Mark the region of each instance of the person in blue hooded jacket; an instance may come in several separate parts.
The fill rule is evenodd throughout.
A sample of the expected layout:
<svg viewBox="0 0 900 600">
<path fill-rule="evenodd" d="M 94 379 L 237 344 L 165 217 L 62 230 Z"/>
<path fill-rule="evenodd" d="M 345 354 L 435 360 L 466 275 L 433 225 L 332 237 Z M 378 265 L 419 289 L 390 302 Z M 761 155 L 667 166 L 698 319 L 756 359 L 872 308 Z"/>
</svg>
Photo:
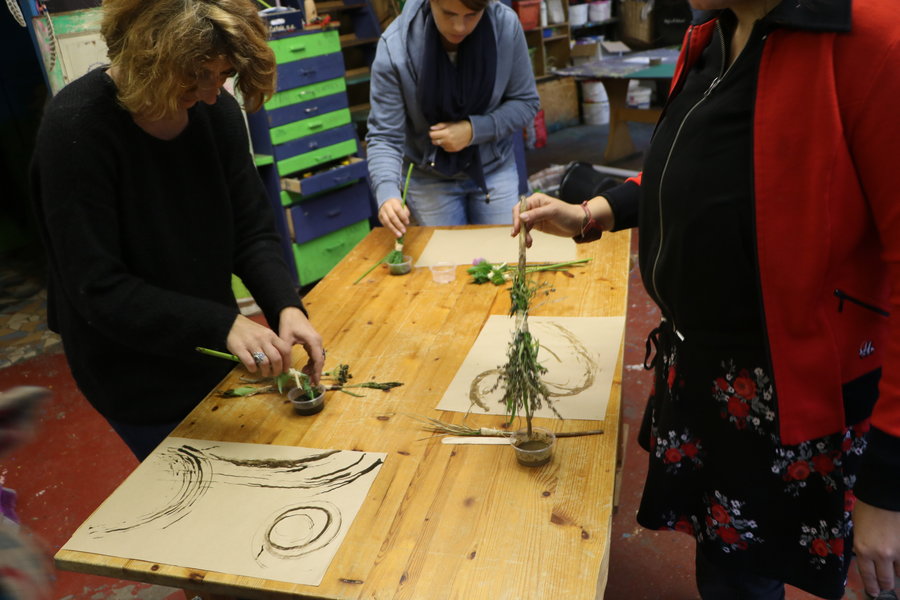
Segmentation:
<svg viewBox="0 0 900 600">
<path fill-rule="evenodd" d="M 518 201 L 519 181 L 513 153 L 513 140 L 533 119 L 540 105 L 525 38 L 519 19 L 509 7 L 491 0 L 408 0 L 403 11 L 381 36 L 371 73 L 367 150 L 370 178 L 379 209 L 379 221 L 399 237 L 409 224 L 411 215 L 419 225 L 510 224 L 512 207 Z M 400 199 L 406 163 L 414 163 L 405 207 Z"/>
</svg>

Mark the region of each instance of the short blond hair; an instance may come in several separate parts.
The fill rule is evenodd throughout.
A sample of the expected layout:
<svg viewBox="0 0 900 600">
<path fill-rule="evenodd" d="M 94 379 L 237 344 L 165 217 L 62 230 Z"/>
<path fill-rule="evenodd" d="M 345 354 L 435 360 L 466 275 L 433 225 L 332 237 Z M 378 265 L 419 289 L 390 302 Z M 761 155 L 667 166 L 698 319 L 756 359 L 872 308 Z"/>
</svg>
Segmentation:
<svg viewBox="0 0 900 600">
<path fill-rule="evenodd" d="M 267 44 L 268 30 L 251 0 L 104 0 L 101 33 L 106 41 L 111 66 L 115 68 L 119 102 L 130 112 L 152 119 L 175 116 L 179 109 L 179 96 L 195 82 L 200 64 L 223 55 L 236 70 L 236 84 L 248 113 L 257 110 L 275 92 L 275 55 Z"/>
</svg>

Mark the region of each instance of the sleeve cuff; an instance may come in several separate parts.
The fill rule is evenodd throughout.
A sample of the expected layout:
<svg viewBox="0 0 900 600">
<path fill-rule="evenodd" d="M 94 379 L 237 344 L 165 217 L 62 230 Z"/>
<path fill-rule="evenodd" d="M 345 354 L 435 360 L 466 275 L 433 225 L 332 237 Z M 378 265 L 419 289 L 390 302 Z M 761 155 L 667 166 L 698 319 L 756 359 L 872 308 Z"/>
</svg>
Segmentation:
<svg viewBox="0 0 900 600">
<path fill-rule="evenodd" d="M 900 479 L 900 438 L 892 436 L 872 426 L 869 435 L 867 448 L 862 458 L 862 462 L 854 489 L 855 496 L 866 503 L 879 508 L 894 511 L 900 511 L 900 488 L 897 484 Z"/>
<path fill-rule="evenodd" d="M 391 183 L 386 183 L 377 187 L 375 194 L 379 209 L 389 198 L 401 198 L 401 191 L 399 187 Z"/>
<path fill-rule="evenodd" d="M 490 140 L 492 130 L 491 123 L 491 117 L 483 115 L 470 115 L 468 118 L 472 128 L 472 139 L 469 146 L 475 146 Z"/>
<path fill-rule="evenodd" d="M 604 190 L 602 194 L 607 200 L 612 210 L 614 218 L 614 225 L 611 231 L 618 231 L 631 228 L 636 227 L 638 222 L 638 210 L 640 187 L 634 181 L 626 181 L 626 182 L 610 189 Z"/>
</svg>

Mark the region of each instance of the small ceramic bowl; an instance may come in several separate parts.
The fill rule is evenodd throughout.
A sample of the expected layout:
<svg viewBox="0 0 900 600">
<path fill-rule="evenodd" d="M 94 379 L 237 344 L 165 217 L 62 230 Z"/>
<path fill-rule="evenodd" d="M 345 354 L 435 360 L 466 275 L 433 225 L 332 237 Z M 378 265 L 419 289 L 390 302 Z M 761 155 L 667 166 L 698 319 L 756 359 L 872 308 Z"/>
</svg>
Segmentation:
<svg viewBox="0 0 900 600">
<path fill-rule="evenodd" d="M 448 262 L 439 262 L 429 267 L 432 274 L 433 281 L 440 284 L 449 283 L 455 280 L 456 276 L 456 265 Z"/>
<path fill-rule="evenodd" d="M 308 399 L 301 388 L 293 388 L 288 391 L 287 397 L 292 403 L 296 413 L 302 415 L 312 415 L 321 411 L 324 407 L 324 387 L 320 385 L 316 388 L 318 395 L 312 399 Z"/>
<path fill-rule="evenodd" d="M 387 263 L 388 268 L 391 275 L 403 275 L 409 273 L 412 267 L 412 257 L 408 255 L 403 255 L 403 262 L 397 263 Z"/>
</svg>

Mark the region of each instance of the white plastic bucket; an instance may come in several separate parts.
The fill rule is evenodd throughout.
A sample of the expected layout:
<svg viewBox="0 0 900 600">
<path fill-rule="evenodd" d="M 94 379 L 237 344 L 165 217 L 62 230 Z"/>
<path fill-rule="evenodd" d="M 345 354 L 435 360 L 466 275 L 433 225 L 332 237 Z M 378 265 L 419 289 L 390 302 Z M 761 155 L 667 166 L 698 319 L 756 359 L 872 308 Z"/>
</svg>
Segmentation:
<svg viewBox="0 0 900 600">
<path fill-rule="evenodd" d="M 627 96 L 627 106 L 633 108 L 645 109 L 650 108 L 650 104 L 652 92 L 651 88 L 640 87 L 636 87 L 629 90 Z"/>
<path fill-rule="evenodd" d="M 585 103 L 589 103 L 608 102 L 608 96 L 604 85 L 599 81 L 582 81 L 582 98 Z"/>
<path fill-rule="evenodd" d="M 582 104 L 584 120 L 585 124 L 592 125 L 605 125 L 609 123 L 610 117 L 609 101 L 602 102 L 585 102 Z"/>
<path fill-rule="evenodd" d="M 585 3 L 586 4 L 569 4 L 569 22 L 570 26 L 576 26 L 585 24 L 588 19 L 588 15 L 589 5 Z"/>
<path fill-rule="evenodd" d="M 611 18 L 611 4 L 610 0 L 595 0 L 589 4 L 588 18 L 590 22 L 602 22 Z"/>
</svg>

